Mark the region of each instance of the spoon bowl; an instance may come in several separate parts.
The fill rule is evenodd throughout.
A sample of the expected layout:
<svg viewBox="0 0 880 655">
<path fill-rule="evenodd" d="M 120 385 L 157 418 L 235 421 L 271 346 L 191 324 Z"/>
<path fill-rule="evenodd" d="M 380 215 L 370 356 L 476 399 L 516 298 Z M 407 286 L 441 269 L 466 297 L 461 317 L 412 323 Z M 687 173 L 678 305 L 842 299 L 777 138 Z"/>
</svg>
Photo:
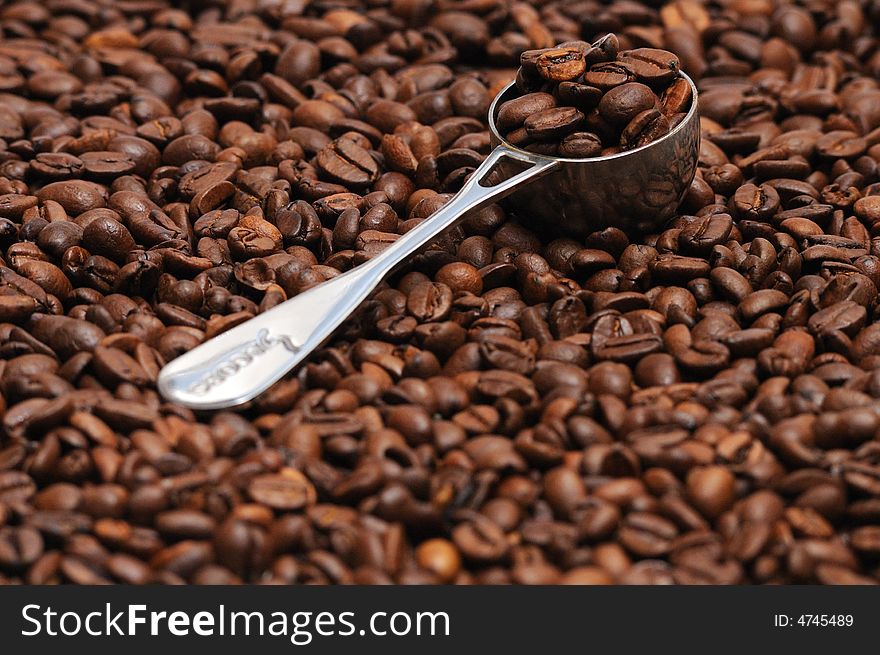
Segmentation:
<svg viewBox="0 0 880 655">
<path fill-rule="evenodd" d="M 538 222 L 537 229 L 580 239 L 599 229 L 614 226 L 628 233 L 653 231 L 675 214 L 694 177 L 698 162 L 700 142 L 700 126 L 696 87 L 688 76 L 680 74 L 691 85 L 692 101 L 688 113 L 677 126 L 664 136 L 639 148 L 625 151 L 609 156 L 579 159 L 536 155 L 511 145 L 500 134 L 496 122 L 500 106 L 519 95 L 514 83 L 508 84 L 496 97 L 489 109 L 489 129 L 492 146 L 518 155 L 553 160 L 559 163 L 550 173 L 513 191 L 505 202 L 523 223 Z M 508 178 L 516 172 L 518 165 L 514 157 L 505 157 L 486 179 L 490 183 Z"/>
</svg>

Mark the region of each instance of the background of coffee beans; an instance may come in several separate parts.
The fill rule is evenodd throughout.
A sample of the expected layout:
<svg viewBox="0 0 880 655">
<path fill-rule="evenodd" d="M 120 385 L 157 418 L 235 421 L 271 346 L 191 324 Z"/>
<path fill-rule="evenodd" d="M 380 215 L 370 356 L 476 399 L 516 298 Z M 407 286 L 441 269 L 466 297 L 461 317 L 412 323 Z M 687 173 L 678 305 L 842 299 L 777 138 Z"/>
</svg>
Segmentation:
<svg viewBox="0 0 880 655">
<path fill-rule="evenodd" d="M 880 280 L 880 3 L 875 0 L 572 1 L 440 0 L 242 0 L 169 3 L 162 0 L 47 0 L 0 4 L 0 581 L 38 583 L 870 583 L 880 580 L 880 325 L 875 321 Z M 484 115 L 494 94 L 514 76 L 520 52 L 614 32 L 623 47 L 665 48 L 700 85 L 704 135 L 698 174 L 677 217 L 657 234 L 636 235 L 609 228 L 576 241 L 533 232 L 528 219 L 494 206 L 472 216 L 373 296 L 354 319 L 297 373 L 243 410 L 198 414 L 162 401 L 153 384 L 161 365 L 222 331 L 371 257 L 443 204 L 489 151 Z"/>
</svg>

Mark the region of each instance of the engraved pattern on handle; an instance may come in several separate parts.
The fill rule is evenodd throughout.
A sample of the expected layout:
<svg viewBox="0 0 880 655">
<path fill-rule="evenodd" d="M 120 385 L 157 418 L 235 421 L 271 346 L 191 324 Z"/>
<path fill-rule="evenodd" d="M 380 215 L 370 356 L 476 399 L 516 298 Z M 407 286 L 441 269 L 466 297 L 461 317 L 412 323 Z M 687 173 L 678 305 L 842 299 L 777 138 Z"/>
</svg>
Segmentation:
<svg viewBox="0 0 880 655">
<path fill-rule="evenodd" d="M 324 342 L 343 321 L 351 315 L 388 273 L 469 213 L 502 198 L 523 185 L 555 169 L 559 161 L 499 146 L 495 148 L 454 197 L 439 210 L 395 241 L 392 245 L 360 266 L 318 285 L 243 323 L 211 339 L 167 364 L 159 374 L 158 385 L 160 393 L 169 400 L 196 409 L 219 409 L 245 403 L 265 391 Z M 503 158 L 515 159 L 530 166 L 493 186 L 482 185 L 487 176 Z"/>
</svg>

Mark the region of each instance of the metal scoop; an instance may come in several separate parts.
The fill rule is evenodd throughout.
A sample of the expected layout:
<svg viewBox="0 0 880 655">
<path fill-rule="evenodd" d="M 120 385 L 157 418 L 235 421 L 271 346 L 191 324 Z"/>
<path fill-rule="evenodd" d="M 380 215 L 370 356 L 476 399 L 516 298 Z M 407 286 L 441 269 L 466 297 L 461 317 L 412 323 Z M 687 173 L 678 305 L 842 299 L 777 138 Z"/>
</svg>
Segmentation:
<svg viewBox="0 0 880 655">
<path fill-rule="evenodd" d="M 166 365 L 158 377 L 158 388 L 166 399 L 196 409 L 219 409 L 242 404 L 260 395 L 319 347 L 368 296 L 387 274 L 469 213 L 508 196 L 520 220 L 534 221 L 538 230 L 581 236 L 610 225 L 631 232 L 658 227 L 672 216 L 694 177 L 699 154 L 700 128 L 696 88 L 689 77 L 682 75 L 692 86 L 692 104 L 686 116 L 669 134 L 640 148 L 606 157 L 575 159 L 541 156 L 512 146 L 501 137 L 495 123 L 500 104 L 518 95 L 512 82 L 494 100 L 489 111 L 489 126 L 493 150 L 448 203 L 376 256 L 353 269 L 312 288 L 215 337 Z"/>
</svg>

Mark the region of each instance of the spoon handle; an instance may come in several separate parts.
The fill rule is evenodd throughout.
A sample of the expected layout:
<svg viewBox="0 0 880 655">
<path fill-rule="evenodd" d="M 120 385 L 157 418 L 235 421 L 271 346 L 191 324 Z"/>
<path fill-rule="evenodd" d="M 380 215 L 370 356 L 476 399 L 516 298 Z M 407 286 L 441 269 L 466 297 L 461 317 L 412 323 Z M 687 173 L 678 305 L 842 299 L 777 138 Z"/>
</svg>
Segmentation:
<svg viewBox="0 0 880 655">
<path fill-rule="evenodd" d="M 158 377 L 158 389 L 166 399 L 196 409 L 219 409 L 242 404 L 258 396 L 297 365 L 328 338 L 333 332 L 368 296 L 388 273 L 470 212 L 502 198 L 528 182 L 548 173 L 559 165 L 556 160 L 510 149 L 502 144 L 494 149 L 453 198 L 437 212 L 404 234 L 389 247 L 365 263 L 308 290 L 211 339 L 167 364 Z M 486 186 L 482 183 L 504 157 L 517 160 L 529 167 L 492 186 Z"/>
</svg>

